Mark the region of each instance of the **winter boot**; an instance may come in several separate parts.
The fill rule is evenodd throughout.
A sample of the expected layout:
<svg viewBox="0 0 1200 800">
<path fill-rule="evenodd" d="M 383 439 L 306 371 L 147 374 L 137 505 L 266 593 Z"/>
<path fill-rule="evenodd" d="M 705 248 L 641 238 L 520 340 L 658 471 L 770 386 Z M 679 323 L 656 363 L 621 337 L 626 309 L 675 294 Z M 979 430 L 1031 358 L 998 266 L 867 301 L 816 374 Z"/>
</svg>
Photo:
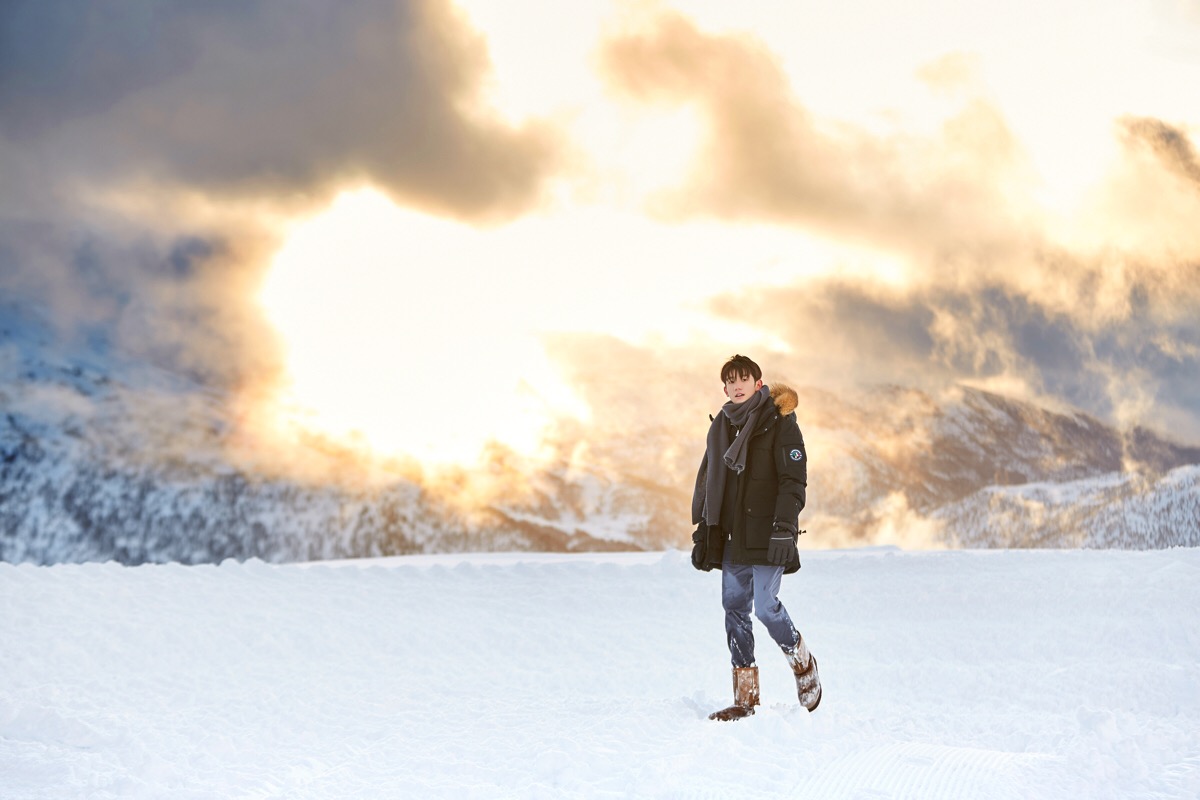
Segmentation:
<svg viewBox="0 0 1200 800">
<path fill-rule="evenodd" d="M 759 694 L 758 671 L 757 667 L 734 667 L 733 674 L 734 704 L 710 715 L 709 719 L 713 720 L 726 721 L 734 720 L 754 714 L 754 706 L 759 705 Z"/>
<path fill-rule="evenodd" d="M 802 637 L 798 637 L 796 644 L 790 649 L 784 647 L 783 651 L 794 674 L 796 683 L 799 702 L 810 712 L 814 711 L 818 706 L 822 697 L 822 692 L 816 659 L 809 651 Z"/>
</svg>

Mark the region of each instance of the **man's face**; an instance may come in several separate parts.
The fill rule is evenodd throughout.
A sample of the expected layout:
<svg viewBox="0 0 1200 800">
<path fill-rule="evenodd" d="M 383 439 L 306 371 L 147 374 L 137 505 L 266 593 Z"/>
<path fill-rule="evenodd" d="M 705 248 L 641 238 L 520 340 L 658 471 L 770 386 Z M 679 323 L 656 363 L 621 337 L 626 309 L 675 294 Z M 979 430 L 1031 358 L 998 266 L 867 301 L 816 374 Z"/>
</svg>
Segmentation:
<svg viewBox="0 0 1200 800">
<path fill-rule="evenodd" d="M 756 381 L 749 375 L 739 375 L 735 373 L 725 382 L 724 391 L 726 395 L 733 403 L 738 404 L 746 401 L 752 394 L 760 389 L 763 384 L 761 379 Z"/>
</svg>

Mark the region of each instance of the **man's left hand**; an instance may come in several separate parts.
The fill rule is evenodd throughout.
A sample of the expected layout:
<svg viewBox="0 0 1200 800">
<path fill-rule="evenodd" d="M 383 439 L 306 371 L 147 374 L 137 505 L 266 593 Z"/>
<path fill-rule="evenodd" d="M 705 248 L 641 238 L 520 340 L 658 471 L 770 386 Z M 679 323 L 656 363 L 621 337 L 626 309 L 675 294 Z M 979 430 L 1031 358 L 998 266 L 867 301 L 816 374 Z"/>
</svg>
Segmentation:
<svg viewBox="0 0 1200 800">
<path fill-rule="evenodd" d="M 789 562 L 799 559 L 794 535 L 790 532 L 776 528 L 773 532 L 768 546 L 767 559 L 774 566 L 786 566 Z"/>
</svg>

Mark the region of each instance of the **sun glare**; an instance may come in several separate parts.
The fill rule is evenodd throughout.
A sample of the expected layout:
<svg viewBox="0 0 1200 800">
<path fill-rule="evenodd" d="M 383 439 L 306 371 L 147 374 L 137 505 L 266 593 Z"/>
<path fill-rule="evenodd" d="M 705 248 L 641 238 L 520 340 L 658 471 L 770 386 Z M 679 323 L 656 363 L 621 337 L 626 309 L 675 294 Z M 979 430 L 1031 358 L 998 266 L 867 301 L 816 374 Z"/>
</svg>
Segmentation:
<svg viewBox="0 0 1200 800">
<path fill-rule="evenodd" d="M 557 378 L 532 330 L 503 311 L 498 271 L 480 249 L 480 231 L 399 208 L 375 191 L 343 193 L 326 213 L 295 226 L 274 261 L 259 299 L 286 343 L 289 382 L 274 399 L 278 414 L 287 423 L 389 456 L 408 456 L 428 465 L 473 464 L 488 443 L 500 443 L 530 458 L 538 453 L 543 428 L 557 415 L 586 415 L 587 410 Z"/>
</svg>

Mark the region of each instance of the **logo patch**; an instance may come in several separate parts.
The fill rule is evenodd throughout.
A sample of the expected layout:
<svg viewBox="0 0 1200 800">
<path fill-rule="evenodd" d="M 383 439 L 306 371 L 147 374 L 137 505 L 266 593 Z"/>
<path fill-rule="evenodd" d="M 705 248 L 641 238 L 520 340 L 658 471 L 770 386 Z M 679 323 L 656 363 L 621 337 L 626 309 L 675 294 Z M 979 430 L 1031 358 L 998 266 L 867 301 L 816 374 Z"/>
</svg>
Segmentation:
<svg viewBox="0 0 1200 800">
<path fill-rule="evenodd" d="M 803 453 L 799 448 L 790 450 L 789 457 L 794 461 L 799 461 L 803 459 Z"/>
</svg>

